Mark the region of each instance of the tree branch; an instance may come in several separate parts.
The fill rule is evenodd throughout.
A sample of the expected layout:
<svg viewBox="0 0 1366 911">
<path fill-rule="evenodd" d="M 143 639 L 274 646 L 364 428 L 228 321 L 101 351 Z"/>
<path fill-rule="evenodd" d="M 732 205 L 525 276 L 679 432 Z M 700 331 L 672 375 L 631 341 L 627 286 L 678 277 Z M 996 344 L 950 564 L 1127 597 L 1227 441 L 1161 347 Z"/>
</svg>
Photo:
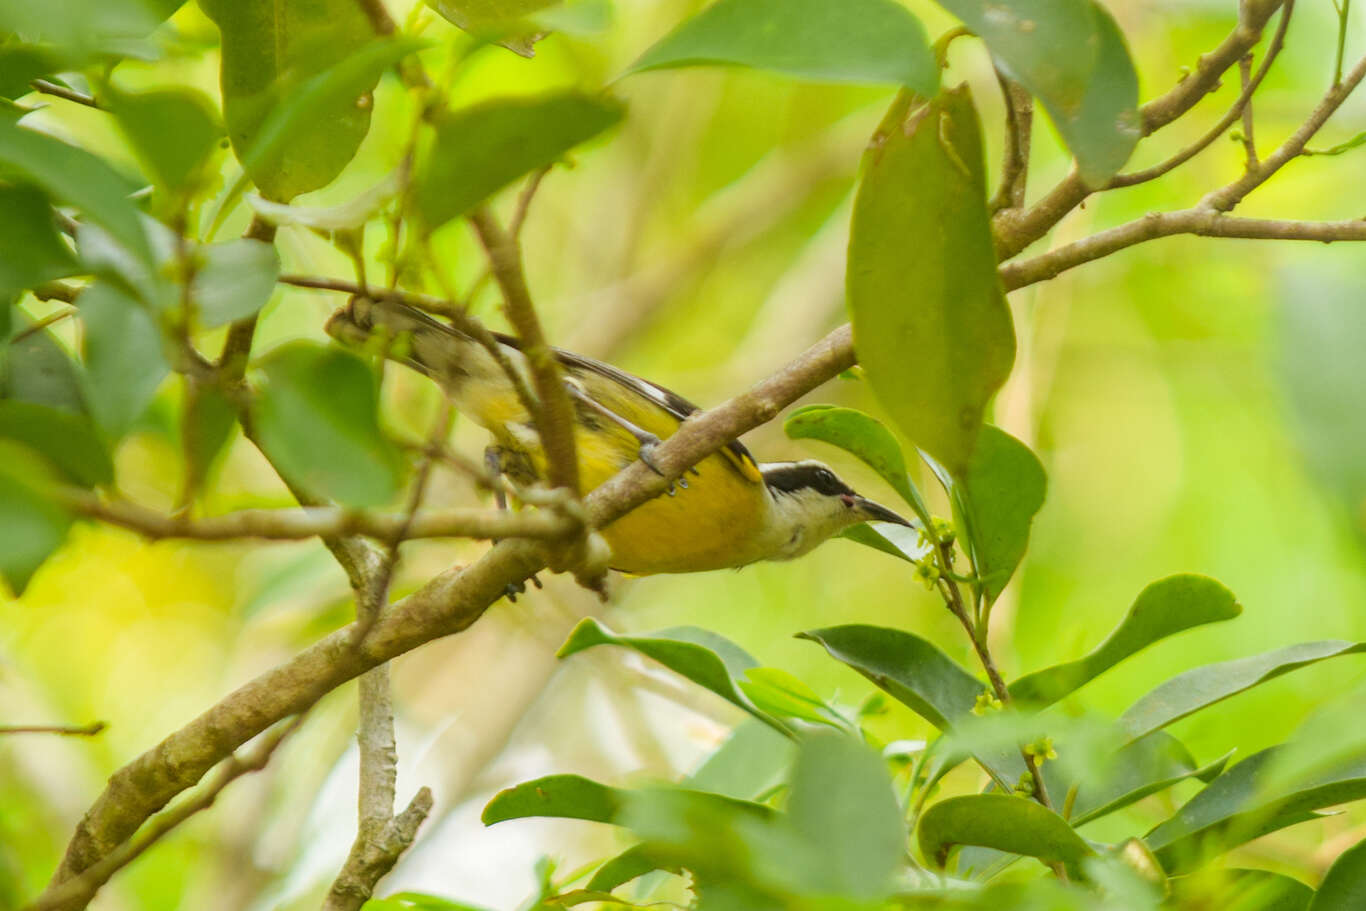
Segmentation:
<svg viewBox="0 0 1366 911">
<path fill-rule="evenodd" d="M 101 720 L 82 726 L 54 725 L 0 725 L 0 735 L 40 733 L 67 736 L 95 736 L 106 730 L 107 724 Z"/>
<path fill-rule="evenodd" d="M 249 509 L 218 516 L 193 519 L 181 514 L 167 515 L 127 502 L 106 502 L 83 490 L 66 487 L 57 493 L 65 506 L 77 514 L 135 531 L 151 539 L 178 538 L 217 541 L 251 538 L 274 540 L 297 540 L 315 537 L 334 538 L 361 535 L 384 541 L 445 537 L 460 537 L 487 540 L 511 538 L 554 540 L 578 531 L 580 524 L 559 510 L 524 511 L 519 513 L 468 508 L 437 509 L 410 514 L 384 514 L 327 506 L 286 509 Z"/>
<path fill-rule="evenodd" d="M 35 79 L 29 85 L 39 93 L 57 97 L 95 109 L 102 109 L 96 97 L 63 86 L 44 79 Z"/>
<path fill-rule="evenodd" d="M 24 911 L 60 911 L 64 909 L 83 908 L 103 885 L 119 870 L 133 861 L 157 841 L 196 814 L 212 806 L 221 792 L 233 781 L 245 774 L 263 769 L 280 743 L 302 724 L 303 715 L 299 714 L 293 721 L 269 735 L 251 752 L 241 757 L 232 754 L 231 748 L 225 755 L 226 761 L 218 776 L 196 795 L 187 801 L 157 818 L 140 836 L 124 842 L 76 875 L 50 887 Z"/>
<path fill-rule="evenodd" d="M 1033 121 L 1033 98 L 1024 87 L 997 70 L 996 74 L 1001 90 L 1006 111 L 1005 138 L 1002 170 L 999 187 L 988 207 L 992 214 L 1004 209 L 1021 209 L 1025 203 Z"/>
<path fill-rule="evenodd" d="M 351 627 L 334 632 L 285 663 L 247 683 L 110 777 L 107 787 L 78 826 L 48 894 L 119 848 L 148 818 L 179 793 L 195 784 L 216 762 L 278 720 L 302 710 L 338 686 L 369 669 L 436 638 L 469 628 L 511 583 L 521 582 L 547 564 L 544 548 L 528 541 L 504 540 L 469 567 L 449 569 L 385 612 L 358 647 Z M 719 407 L 690 417 L 653 455 L 664 475 L 658 475 L 636 462 L 587 495 L 584 504 L 594 525 L 600 527 L 659 494 L 689 467 L 743 433 L 775 417 L 782 408 L 854 364 L 852 333 L 847 325 L 837 329 L 772 376 Z"/>
<path fill-rule="evenodd" d="M 1136 244 L 1162 237 L 1184 234 L 1211 237 L 1315 241 L 1324 243 L 1366 240 L 1366 220 L 1314 222 L 1234 217 L 1220 214 L 1216 209 L 1197 208 L 1152 214 L 1061 247 L 1028 260 L 1001 265 L 999 272 L 1007 290 L 1013 290 L 1050 279 L 1070 269 Z"/>
</svg>

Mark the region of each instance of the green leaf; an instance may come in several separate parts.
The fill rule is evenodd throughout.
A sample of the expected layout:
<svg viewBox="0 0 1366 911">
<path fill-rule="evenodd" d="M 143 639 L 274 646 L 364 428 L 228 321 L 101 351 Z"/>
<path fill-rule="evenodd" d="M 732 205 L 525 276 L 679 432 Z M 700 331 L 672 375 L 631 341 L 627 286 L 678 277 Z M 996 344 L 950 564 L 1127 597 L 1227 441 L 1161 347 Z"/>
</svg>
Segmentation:
<svg viewBox="0 0 1366 911">
<path fill-rule="evenodd" d="M 409 891 L 405 891 L 380 899 L 369 899 L 362 907 L 362 911 L 487 911 L 483 906 L 477 906 L 455 901 L 438 896 Z"/>
<path fill-rule="evenodd" d="M 44 457 L 71 482 L 88 487 L 113 482 L 114 470 L 109 454 L 87 417 L 25 401 L 0 400 L 0 439 L 9 439 L 25 444 Z"/>
<path fill-rule="evenodd" d="M 112 170 L 101 158 L 42 133 L 21 127 L 0 117 L 0 176 L 38 185 L 51 197 L 80 209 L 93 221 L 104 228 L 130 254 L 144 263 L 153 263 L 154 259 L 136 209 L 126 196 L 136 188 Z"/>
<path fill-rule="evenodd" d="M 1015 351 L 1013 327 L 999 278 L 985 201 L 986 188 L 980 128 L 969 90 L 961 86 L 922 104 L 905 92 L 894 102 L 865 154 L 862 179 L 854 205 L 846 280 L 856 348 L 871 388 L 903 434 L 944 464 L 955 478 L 966 477 L 987 403 L 1009 374 Z"/>
<path fill-rule="evenodd" d="M 666 667 L 718 695 L 779 731 L 788 732 L 783 724 L 758 708 L 741 689 L 740 682 L 748 671 L 758 666 L 757 661 L 732 642 L 712 632 L 692 627 L 677 627 L 642 636 L 620 636 L 593 618 L 585 618 L 575 628 L 556 654 L 564 658 L 589 648 L 602 645 L 616 645 L 632 649 L 662 664 Z"/>
<path fill-rule="evenodd" d="M 1067 794 L 1074 783 L 1078 785 L 1078 794 L 1070 822 L 1077 827 L 1128 806 L 1143 798 L 1193 778 L 1208 782 L 1223 772 L 1232 752 L 1204 766 L 1198 764 L 1183 744 L 1165 732 L 1157 731 L 1127 745 L 1116 753 L 1106 764 L 1085 769 L 1085 776 L 1079 781 L 1062 775 L 1057 788 L 1059 794 Z M 1046 773 L 1054 770 L 1045 766 Z"/>
<path fill-rule="evenodd" d="M 193 299 L 198 308 L 201 325 L 210 329 L 254 314 L 265 305 L 274 291 L 279 272 L 279 261 L 274 245 L 257 240 L 245 238 L 201 247 L 195 253 L 203 261 L 192 282 Z"/>
<path fill-rule="evenodd" d="M 739 680 L 740 689 L 760 710 L 779 717 L 786 717 L 847 730 L 848 724 L 807 685 L 797 677 L 781 669 L 768 667 L 755 667 L 745 672 L 744 677 Z"/>
<path fill-rule="evenodd" d="M 0 299 L 7 299 L 10 294 L 33 287 L 41 283 L 73 274 L 77 271 L 75 256 L 59 235 L 55 225 L 53 210 L 42 192 L 31 186 L 19 185 L 0 185 L 0 249 L 5 252 L 0 258 Z"/>
<path fill-rule="evenodd" d="M 1323 881 L 1309 906 L 1309 911 L 1352 911 L 1366 907 L 1366 839 L 1338 856 L 1328 871 Z"/>
<path fill-rule="evenodd" d="M 930 554 L 931 548 L 920 536 L 918 529 L 885 524 L 876 529 L 865 523 L 849 527 L 838 534 L 837 537 L 844 538 L 910 563 L 917 563 Z"/>
<path fill-rule="evenodd" d="M 684 782 L 688 787 L 747 800 L 757 800 L 785 782 L 796 751 L 793 741 L 756 719 L 747 718 L 734 728 L 729 736 Z"/>
<path fill-rule="evenodd" d="M 1018 679 L 1009 688 L 1015 700 L 1041 708 L 1058 701 L 1124 660 L 1162 639 L 1200 625 L 1232 619 L 1240 615 L 1242 609 L 1231 591 L 1212 578 L 1193 574 L 1177 574 L 1151 583 L 1141 592 L 1120 623 L 1104 641 L 1083 658 L 1034 672 Z"/>
<path fill-rule="evenodd" d="M 902 450 L 892 433 L 876 419 L 855 409 L 829 405 L 811 405 L 797 409 L 784 421 L 784 430 L 790 439 L 816 439 L 839 447 L 854 455 L 871 467 L 892 487 L 913 510 L 923 523 L 930 520 L 929 511 L 909 475 Z"/>
<path fill-rule="evenodd" d="M 1045 862 L 1059 862 L 1074 870 L 1095 851 L 1061 817 L 1030 799 L 1000 794 L 979 794 L 948 798 L 930 806 L 921 817 L 918 829 L 918 839 L 922 852 L 941 866 L 946 865 L 950 849 L 960 845 L 977 845 L 1037 858 Z"/>
<path fill-rule="evenodd" d="M 1298 644 L 1251 657 L 1203 666 L 1174 677 L 1148 693 L 1126 710 L 1119 721 L 1128 729 L 1131 739 L 1136 739 L 1223 700 L 1287 673 L 1332 658 L 1366 651 L 1366 643 L 1354 643 L 1338 640 Z"/>
<path fill-rule="evenodd" d="M 1316 892 L 1309 886 L 1292 877 L 1263 870 L 1234 869 L 1228 871 L 1229 879 L 1219 894 L 1218 900 L 1222 905 L 1220 911 L 1307 911 Z"/>
<path fill-rule="evenodd" d="M 938 86 L 938 66 L 921 22 L 902 6 L 889 0 L 842 0 L 837 5 L 821 0 L 720 0 L 675 29 L 647 51 L 626 72 L 710 64 L 733 64 L 770 70 L 806 79 L 822 81 L 906 86 L 926 96 L 934 93 Z"/>
<path fill-rule="evenodd" d="M 577 775 L 552 775 L 517 785 L 499 792 L 484 808 L 481 819 L 486 826 L 513 819 L 535 817 L 571 818 L 610 823 L 615 822 L 622 805 L 624 792 Z"/>
<path fill-rule="evenodd" d="M 223 451 L 230 438 L 237 421 L 237 411 L 218 386 L 193 383 L 188 385 L 181 425 L 181 440 L 186 459 L 187 489 L 193 494 L 198 492 L 217 458 Z"/>
<path fill-rule="evenodd" d="M 123 291 L 105 282 L 98 282 L 82 292 L 77 300 L 85 330 L 83 334 L 85 394 L 95 421 L 109 438 L 116 440 L 123 436 L 145 412 L 169 369 L 163 356 L 160 331 L 147 310 Z"/>
<path fill-rule="evenodd" d="M 0 577 L 16 596 L 22 594 L 35 571 L 64 541 L 71 522 L 70 515 L 42 492 L 48 481 L 45 470 L 32 452 L 17 444 L 0 441 Z"/>
<path fill-rule="evenodd" d="M 971 713 L 985 686 L 927 640 L 904 631 L 867 625 L 847 625 L 802 632 L 797 636 L 821 644 L 831 656 L 854 669 L 941 730 L 947 730 L 954 720 Z"/>
<path fill-rule="evenodd" d="M 656 859 L 645 846 L 637 845 L 610 859 L 597 870 L 585 887 L 591 891 L 609 892 L 623 884 L 651 872 L 661 869 L 680 874 L 683 868 Z"/>
<path fill-rule="evenodd" d="M 72 57 L 73 64 L 82 57 L 101 50 L 127 55 L 133 39 L 144 38 L 180 4 L 174 0 L 102 0 L 85 3 L 53 2 L 39 3 L 11 0 L 0 5 L 0 34 L 11 33 L 58 46 Z"/>
<path fill-rule="evenodd" d="M 185 88 L 152 90 L 137 93 L 125 92 L 111 86 L 101 97 L 113 115 L 145 170 L 156 185 L 173 192 L 191 188 L 218 143 L 223 131 L 212 103 L 203 93 Z"/>
<path fill-rule="evenodd" d="M 266 379 L 254 404 L 256 428 L 266 453 L 282 473 L 308 490 L 352 506 L 375 506 L 390 500 L 399 490 L 401 458 L 397 448 L 380 431 L 377 413 L 377 393 L 371 373 L 363 361 L 344 350 L 304 341 L 288 343 L 267 355 L 259 365 Z"/>
<path fill-rule="evenodd" d="M 16 335 L 0 358 L 0 399 L 12 399 L 40 404 L 75 414 L 85 414 L 87 409 L 77 366 L 65 349 L 54 337 L 49 329 L 34 330 L 20 338 L 19 334 L 32 327 L 30 321 L 21 317 L 14 327 Z"/>
<path fill-rule="evenodd" d="M 1317 810 L 1366 797 L 1366 760 L 1359 757 L 1327 771 L 1301 779 L 1290 786 L 1267 786 L 1273 781 L 1274 765 L 1285 747 L 1266 749 L 1233 766 L 1187 802 L 1174 816 L 1159 825 L 1145 836 L 1145 841 L 1171 873 L 1190 869 L 1206 858 L 1281 828 L 1318 818 Z"/>
<path fill-rule="evenodd" d="M 160 314 L 179 306 L 180 288 L 173 279 L 179 268 L 176 235 L 162 223 L 143 214 L 138 219 L 150 245 L 151 259 L 135 257 L 107 231 L 98 225 L 82 222 L 77 226 L 76 245 L 83 269 L 128 291 L 149 308 L 150 312 Z"/>
<path fill-rule="evenodd" d="M 809 844 L 824 846 L 823 861 L 830 871 L 826 882 L 841 894 L 870 898 L 883 893 L 904 852 L 905 830 L 901 814 L 884 761 L 861 742 L 834 732 L 822 732 L 805 738 L 794 769 L 786 812 L 798 834 Z"/>
<path fill-rule="evenodd" d="M 501 99 L 454 111 L 442 117 L 436 125 L 435 142 L 415 178 L 415 200 L 429 230 L 434 230 L 453 218 L 461 216 L 500 189 L 525 174 L 559 161 L 570 149 L 606 130 L 620 119 L 624 111 L 618 102 L 571 92 L 527 98 Z"/>
<path fill-rule="evenodd" d="M 973 565 L 980 579 L 987 604 L 994 602 L 1009 581 L 1025 552 L 1033 518 L 1043 504 L 1046 487 L 1046 477 L 1042 466 L 1029 447 L 988 423 L 981 428 L 963 483 L 948 483 Z"/>
<path fill-rule="evenodd" d="M 307 3 L 282 0 L 202 0 L 202 9 L 219 27 L 222 37 L 221 80 L 225 119 L 231 143 L 248 176 L 266 196 L 281 202 L 330 183 L 353 158 L 370 126 L 371 102 L 369 97 L 382 71 L 414 48 L 412 41 L 376 40 L 369 19 L 355 0 L 311 0 Z"/>
<path fill-rule="evenodd" d="M 941 5 L 957 16 L 983 40 L 1004 71 L 1041 100 L 1077 160 L 1083 179 L 1092 187 L 1102 186 L 1127 160 L 1140 136 L 1137 77 L 1122 35 L 1112 17 L 1093 0 L 1016 0 L 1005 6 L 981 0 L 940 0 Z"/>
</svg>

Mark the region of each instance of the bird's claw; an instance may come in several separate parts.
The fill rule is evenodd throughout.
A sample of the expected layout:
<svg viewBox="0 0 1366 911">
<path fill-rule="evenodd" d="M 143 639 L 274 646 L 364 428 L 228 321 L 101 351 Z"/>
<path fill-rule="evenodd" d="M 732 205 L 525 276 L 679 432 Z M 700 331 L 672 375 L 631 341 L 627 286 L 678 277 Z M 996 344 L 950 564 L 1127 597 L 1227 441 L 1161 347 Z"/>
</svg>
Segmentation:
<svg viewBox="0 0 1366 911">
<path fill-rule="evenodd" d="M 663 476 L 664 472 L 659 468 L 654 459 L 653 454 L 660 443 L 660 439 L 652 434 L 641 439 L 638 457 L 647 467 L 658 475 Z"/>
<path fill-rule="evenodd" d="M 524 582 L 513 582 L 506 585 L 504 590 L 504 594 L 511 603 L 516 603 L 517 596 L 525 593 L 526 587 Z"/>
</svg>

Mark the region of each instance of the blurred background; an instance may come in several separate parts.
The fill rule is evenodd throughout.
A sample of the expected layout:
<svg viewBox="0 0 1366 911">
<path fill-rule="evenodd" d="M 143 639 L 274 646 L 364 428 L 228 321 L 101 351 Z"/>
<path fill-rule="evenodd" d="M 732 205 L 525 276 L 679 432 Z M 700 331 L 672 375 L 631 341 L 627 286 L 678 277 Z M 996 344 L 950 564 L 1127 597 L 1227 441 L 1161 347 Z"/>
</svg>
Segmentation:
<svg viewBox="0 0 1366 911">
<path fill-rule="evenodd" d="M 1116 669 L 1069 701 L 1066 710 L 1118 712 L 1156 683 L 1189 667 L 1315 638 L 1366 639 L 1366 256 L 1362 247 L 1175 238 L 1141 245 L 1011 296 L 1021 352 L 993 419 L 1040 454 L 1050 479 L 1027 559 L 994 617 L 997 653 L 1008 677 L 1083 654 L 1109 630 L 1148 581 L 1180 570 L 1208 573 L 1230 586 L 1246 609 L 1243 618 L 1189 632 Z M 487 46 L 453 69 L 469 39 L 428 10 L 423 60 L 460 105 L 493 95 L 608 84 L 630 107 L 625 122 L 546 178 L 523 234 L 529 281 L 553 342 L 644 375 L 708 407 L 744 389 L 843 321 L 843 260 L 859 151 L 891 99 L 891 91 L 810 84 L 734 68 L 616 76 L 700 2 L 617 0 L 590 6 L 582 32 L 549 36 L 530 60 Z M 738 719 L 727 704 L 617 650 L 599 649 L 559 663 L 552 655 L 576 620 L 590 613 L 627 632 L 690 624 L 715 630 L 844 706 L 859 706 L 872 686 L 793 634 L 817 626 L 860 621 L 913 629 L 972 667 L 961 629 L 901 563 L 838 539 L 797 562 L 706 574 L 618 581 L 608 606 L 558 579 L 514 604 L 500 602 L 467 634 L 433 643 L 395 662 L 402 804 L 422 784 L 434 789 L 437 805 L 417 844 L 383 886 L 444 894 L 492 908 L 513 908 L 534 889 L 536 859 L 550 853 L 564 870 L 623 847 L 605 826 L 526 820 L 484 829 L 477 814 L 493 791 L 536 775 L 570 771 L 613 783 L 676 778 L 695 769 Z M 0 599 L 0 721 L 110 724 L 96 739 L 0 738 L 0 899 L 36 895 L 54 868 L 74 825 L 110 773 L 239 685 L 349 619 L 345 577 L 319 544 L 149 544 L 126 532 L 80 526 L 19 600 Z M 354 686 L 330 695 L 266 771 L 234 784 L 218 802 L 113 880 L 93 908 L 315 908 L 354 834 Z M 1289 736 L 1315 706 L 1364 676 L 1358 657 L 1293 674 L 1173 728 L 1203 763 L 1235 747 L 1241 757 Z M 1146 99 L 1165 90 L 1237 24 L 1234 0 L 1107 2 L 1129 39 Z M 1285 51 L 1256 99 L 1257 139 L 1266 150 L 1295 128 L 1331 81 L 1337 14 L 1324 1 L 1296 8 Z M 1158 209 L 1183 207 L 1240 173 L 1241 145 L 1224 139 L 1165 179 L 1092 198 L 1031 253 Z M 1329 219 L 1361 216 L 1361 151 L 1297 160 L 1244 203 L 1245 214 Z M 116 77 L 129 87 L 190 84 L 217 95 L 217 30 L 191 3 L 156 34 L 163 59 L 121 63 Z M 124 494 L 153 508 L 170 509 L 177 493 L 176 383 L 167 382 L 146 422 L 116 453 Z M 340 180 L 295 205 L 337 206 L 376 184 L 397 165 L 415 110 L 400 84 L 387 75 L 377 91 L 370 137 Z M 1311 878 L 1366 831 L 1361 809 L 1256 841 L 1239 852 L 1240 862 Z M 237 438 L 215 472 L 207 510 L 287 505 L 290 498 L 252 446 Z M 256 352 L 296 337 L 318 338 L 340 295 L 281 288 L 264 313 Z M 132 156 L 101 113 L 50 97 L 32 121 L 136 169 Z M 383 385 L 386 421 L 400 438 L 425 437 L 438 411 L 437 393 L 424 379 L 393 369 Z M 863 492 L 891 504 L 895 496 L 859 464 L 820 444 L 787 441 L 776 423 L 745 437 L 759 459 L 823 457 Z M 1001 146 L 999 93 L 980 44 L 955 41 L 946 82 L 971 82 L 986 128 L 993 173 Z M 286 226 L 277 236 L 284 272 L 351 278 L 350 263 L 316 235 Z M 1236 96 L 1236 79 L 1139 149 L 1131 167 L 1152 164 L 1203 132 Z M 396 593 L 481 553 L 481 544 L 407 543 Z M 436 242 L 451 287 L 468 288 L 483 265 L 463 222 L 450 223 Z M 1036 126 L 1031 200 L 1069 167 L 1050 125 Z M 1195 788 L 1188 784 L 1103 822 L 1094 836 L 1156 820 Z M 1366 127 L 1366 94 L 1346 104 L 1317 143 L 1329 147 Z M 807 399 L 879 411 L 861 381 L 836 380 Z M 931 729 L 907 711 L 892 710 L 873 723 L 885 740 L 925 737 Z M 477 501 L 465 479 L 439 472 L 432 502 L 459 506 Z M 909 3 L 935 36 L 954 24 L 936 5 Z M 454 444 L 477 456 L 484 432 L 457 420 Z M 231 212 L 219 236 L 239 235 L 252 215 L 245 202 Z M 484 288 L 475 309 L 500 326 L 495 292 Z M 373 230 L 366 247 L 379 271 L 385 238 Z M 1349 36 L 1348 57 L 1365 46 L 1359 25 Z M 396 20 L 408 20 L 408 0 L 392 0 Z M 224 155 L 225 187 L 240 172 Z M 977 787 L 970 769 L 950 786 Z"/>
</svg>

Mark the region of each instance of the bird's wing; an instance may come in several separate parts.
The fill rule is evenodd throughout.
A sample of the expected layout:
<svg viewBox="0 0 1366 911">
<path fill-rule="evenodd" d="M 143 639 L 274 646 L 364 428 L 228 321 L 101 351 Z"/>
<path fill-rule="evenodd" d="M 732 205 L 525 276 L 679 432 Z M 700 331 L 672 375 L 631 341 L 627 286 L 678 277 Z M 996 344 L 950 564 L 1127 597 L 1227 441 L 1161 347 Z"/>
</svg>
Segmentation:
<svg viewBox="0 0 1366 911">
<path fill-rule="evenodd" d="M 664 387 L 621 370 L 607 363 L 557 348 L 552 348 L 556 357 L 564 367 L 593 373 L 651 401 L 680 422 L 701 409 L 687 399 Z M 762 483 L 763 477 L 750 451 L 739 440 L 732 440 L 720 451 L 743 477 L 756 483 Z M 520 350 L 521 345 L 517 338 L 496 332 L 495 337 L 502 343 Z"/>
</svg>

